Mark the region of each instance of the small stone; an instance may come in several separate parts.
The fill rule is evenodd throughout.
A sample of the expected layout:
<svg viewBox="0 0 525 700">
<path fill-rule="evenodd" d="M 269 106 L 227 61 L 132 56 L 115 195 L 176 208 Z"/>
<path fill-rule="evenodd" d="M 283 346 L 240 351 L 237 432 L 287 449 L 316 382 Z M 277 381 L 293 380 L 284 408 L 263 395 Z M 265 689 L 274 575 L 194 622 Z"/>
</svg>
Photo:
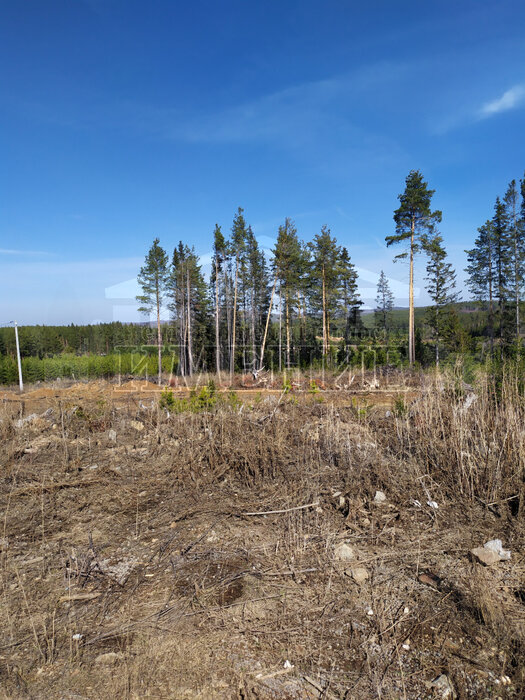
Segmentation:
<svg viewBox="0 0 525 700">
<path fill-rule="evenodd" d="M 353 561 L 356 557 L 354 550 L 352 546 L 344 542 L 337 544 L 334 550 L 335 558 L 342 561 Z"/>
<path fill-rule="evenodd" d="M 419 582 L 432 587 L 438 590 L 442 582 L 439 576 L 430 571 L 422 572 L 418 577 Z"/>
<path fill-rule="evenodd" d="M 369 578 L 369 574 L 366 568 L 362 567 L 357 567 L 352 569 L 351 570 L 351 577 L 358 585 L 362 585 Z"/>
<path fill-rule="evenodd" d="M 114 429 L 110 429 L 108 432 L 108 439 L 112 442 L 116 442 L 117 434 L 115 430 Z"/>
<path fill-rule="evenodd" d="M 134 420 L 130 421 L 130 426 L 136 430 L 140 432 L 144 430 L 144 424 L 140 421 L 139 421 Z"/>
<path fill-rule="evenodd" d="M 482 564 L 489 566 L 501 561 L 508 561 L 511 557 L 511 551 L 502 549 L 502 542 L 498 539 L 487 541 L 482 547 L 478 547 L 471 550 L 471 555 Z"/>
<path fill-rule="evenodd" d="M 430 686 L 436 689 L 439 693 L 441 698 L 444 700 L 448 698 L 455 698 L 456 694 L 449 678 L 446 674 L 441 674 L 430 683 Z"/>
<path fill-rule="evenodd" d="M 101 654 L 95 658 L 95 665 L 114 665 L 124 658 L 123 654 L 119 652 L 106 652 L 108 653 Z"/>
<path fill-rule="evenodd" d="M 16 428 L 21 428 L 28 423 L 32 422 L 38 418 L 38 416 L 35 412 L 31 414 L 18 420 L 14 424 Z"/>
<path fill-rule="evenodd" d="M 475 559 L 486 566 L 491 566 L 501 560 L 497 554 L 489 549 L 485 549 L 485 547 L 476 547 L 475 549 L 471 549 L 470 552 Z"/>
<path fill-rule="evenodd" d="M 492 565 L 500 561 L 499 555 L 495 552 L 489 549 L 482 547 L 478 547 L 471 550 L 471 555 L 479 562 L 486 566 Z"/>
<path fill-rule="evenodd" d="M 500 560 L 511 560 L 511 554 L 510 550 L 504 550 L 502 546 L 502 541 L 499 539 L 495 539 L 487 542 L 482 546 L 488 550 L 493 551 L 498 554 Z"/>
<path fill-rule="evenodd" d="M 374 503 L 379 504 L 383 503 L 386 501 L 386 497 L 385 492 L 377 490 L 375 494 L 374 499 Z"/>
</svg>

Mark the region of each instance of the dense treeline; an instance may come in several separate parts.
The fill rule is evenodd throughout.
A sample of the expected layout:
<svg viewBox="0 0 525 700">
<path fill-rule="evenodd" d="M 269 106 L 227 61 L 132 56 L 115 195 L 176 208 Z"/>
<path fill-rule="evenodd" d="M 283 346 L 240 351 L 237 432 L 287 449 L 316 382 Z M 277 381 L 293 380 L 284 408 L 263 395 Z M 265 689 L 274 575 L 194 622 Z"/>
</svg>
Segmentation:
<svg viewBox="0 0 525 700">
<path fill-rule="evenodd" d="M 305 365 L 336 355 L 339 342 L 347 344 L 363 327 L 360 311 L 361 302 L 357 289 L 357 273 L 347 250 L 340 246 L 325 225 L 310 243 L 302 241 L 293 222 L 288 217 L 279 228 L 271 259 L 267 261 L 240 207 L 234 218 L 229 238 L 225 237 L 220 226 L 216 225 L 213 235 L 213 252 L 209 284 L 205 280 L 194 249 L 180 242 L 170 259 L 156 238 L 138 275 L 144 293 L 138 297 L 143 312 L 156 314 L 159 349 L 165 342 L 164 331 L 160 319 L 160 309 L 166 304 L 172 312 L 172 325 L 179 349 L 178 370 L 183 376 L 203 369 L 233 372 L 240 369 L 256 371 L 262 368 L 266 360 L 279 369 Z"/>
<path fill-rule="evenodd" d="M 502 201 L 498 196 L 495 203 L 493 217 L 485 222 L 478 230 L 478 235 L 473 249 L 466 251 L 468 258 L 468 285 L 474 297 L 484 304 L 487 310 L 487 331 L 490 341 L 490 351 L 494 351 L 495 336 L 497 335 L 500 346 L 513 346 L 519 349 L 521 334 L 521 303 L 524 291 L 525 271 L 525 177 L 521 182 L 520 195 L 515 180 L 510 183 Z"/>
<path fill-rule="evenodd" d="M 37 326 L 20 328 L 20 348 L 27 381 L 65 376 L 109 376 L 127 370 L 153 374 L 156 352 L 163 369 L 190 376 L 197 371 L 229 372 L 259 370 L 265 365 L 280 370 L 319 363 L 362 362 L 364 353 L 378 362 L 430 364 L 451 353 L 476 353 L 479 357 L 520 353 L 525 273 L 525 180 L 510 182 L 503 199 L 496 198 L 493 216 L 480 227 L 473 249 L 467 251 L 467 284 L 475 300 L 459 305 L 455 272 L 448 260 L 439 229 L 441 212 L 431 210 L 432 191 L 418 171 L 410 171 L 394 214 L 395 234 L 386 237 L 387 245 L 402 244 L 405 250 L 396 256 L 410 261 L 410 310 L 395 310 L 387 278 L 381 270 L 374 315 L 362 316 L 355 268 L 349 253 L 325 226 L 309 241 L 302 240 L 293 221 L 287 217 L 278 229 L 276 244 L 269 257 L 261 250 L 241 207 L 236 213 L 228 236 L 215 225 L 210 279 L 205 279 L 195 250 L 181 241 L 169 255 L 156 238 L 137 277 L 141 286 L 140 310 L 156 317 L 157 325 L 111 323 L 68 327 Z M 0 383 L 14 382 L 15 339 L 12 328 L 0 328 Z M 426 288 L 433 304 L 425 310 L 413 308 L 414 267 L 420 253 L 426 256 Z M 133 347 L 148 358 L 140 365 L 127 359 Z M 161 323 L 161 309 L 169 308 L 171 322 Z"/>
<path fill-rule="evenodd" d="M 25 357 L 48 358 L 60 353 L 85 354 L 107 354 L 120 347 L 135 347 L 139 345 L 148 345 L 155 342 L 156 335 L 149 326 L 138 324 L 124 324 L 120 322 L 114 322 L 94 325 L 43 326 L 19 326 L 19 337 L 21 356 Z M 14 355 L 16 351 L 14 331 L 12 327 L 0 327 L 0 355 Z M 166 342 L 171 342 L 173 334 L 168 327 L 166 333 Z"/>
</svg>

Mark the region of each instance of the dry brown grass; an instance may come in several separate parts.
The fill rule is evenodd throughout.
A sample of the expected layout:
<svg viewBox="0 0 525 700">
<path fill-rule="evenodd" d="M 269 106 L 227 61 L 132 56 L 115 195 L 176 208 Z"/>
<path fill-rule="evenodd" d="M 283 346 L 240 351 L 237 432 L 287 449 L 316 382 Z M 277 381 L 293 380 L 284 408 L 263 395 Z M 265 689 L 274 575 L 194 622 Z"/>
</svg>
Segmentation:
<svg viewBox="0 0 525 700">
<path fill-rule="evenodd" d="M 384 409 L 365 408 L 343 394 L 333 403 L 316 395 L 268 397 L 245 405 L 227 404 L 211 411 L 168 416 L 157 405 L 142 409 L 138 400 L 115 403 L 98 399 L 49 399 L 53 414 L 15 429 L 15 404 L 4 404 L 1 419 L 0 685 L 4 698 L 67 698 L 432 698 L 431 679 L 446 671 L 459 698 L 523 698 L 525 625 L 523 495 L 523 398 L 509 379 L 498 402 L 483 377 L 475 388 L 477 399 L 465 409 L 466 390 L 450 376 L 433 379 L 417 401 L 387 418 Z M 496 536 L 513 552 L 512 560 L 486 569 L 470 560 L 468 550 Z M 338 562 L 333 551 L 342 540 L 354 546 L 356 562 Z M 245 513 L 288 509 L 311 503 L 319 506 L 255 517 Z M 360 585 L 353 581 L 351 568 L 366 568 L 369 578 Z M 372 502 L 378 488 L 388 496 L 384 506 Z M 438 501 L 438 511 L 426 506 L 427 499 Z"/>
</svg>

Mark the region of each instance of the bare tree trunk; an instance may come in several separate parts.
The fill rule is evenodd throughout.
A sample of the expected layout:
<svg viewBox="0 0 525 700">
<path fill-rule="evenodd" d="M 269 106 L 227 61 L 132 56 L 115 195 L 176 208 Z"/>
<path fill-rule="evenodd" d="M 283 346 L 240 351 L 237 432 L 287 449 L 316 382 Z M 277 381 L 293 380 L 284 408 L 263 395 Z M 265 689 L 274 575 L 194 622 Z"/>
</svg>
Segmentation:
<svg viewBox="0 0 525 700">
<path fill-rule="evenodd" d="M 301 295 L 299 291 L 297 291 L 297 299 L 299 319 L 299 362 L 300 364 L 304 355 L 305 336 L 304 319 L 304 310 L 302 304 L 302 299 Z"/>
<path fill-rule="evenodd" d="M 218 377 L 220 383 L 220 345 L 219 322 L 219 298 L 218 259 L 216 253 L 215 260 L 215 327 L 216 349 L 216 369 Z"/>
<path fill-rule="evenodd" d="M 187 285 L 187 313 L 188 343 L 188 371 L 190 377 L 193 373 L 193 362 L 192 345 L 191 322 L 191 302 L 190 280 L 189 267 L 186 271 Z"/>
<path fill-rule="evenodd" d="M 414 320 L 414 293 L 413 284 L 414 262 L 414 241 L 415 223 L 412 219 L 411 230 L 410 257 L 409 288 L 409 364 L 411 368 L 415 361 L 415 343 Z"/>
<path fill-rule="evenodd" d="M 261 371 L 263 367 L 264 354 L 268 330 L 273 304 L 274 295 L 276 287 L 277 280 L 277 276 L 276 274 L 274 281 L 272 289 L 269 307 L 266 321 L 264 334 L 262 343 L 261 348 L 260 367 Z"/>
<path fill-rule="evenodd" d="M 250 300 L 251 308 L 251 334 L 252 356 L 252 366 L 256 369 L 256 349 L 255 326 L 255 301 L 254 284 L 252 281 L 251 294 L 251 302 Z"/>
<path fill-rule="evenodd" d="M 492 257 L 489 263 L 489 326 L 490 346 L 490 350 L 491 358 L 493 357 L 494 349 L 494 321 L 493 298 L 493 286 L 492 263 Z"/>
<path fill-rule="evenodd" d="M 179 310 L 180 326 L 179 330 L 180 348 L 180 359 L 181 375 L 186 377 L 186 324 L 185 301 L 185 295 L 182 286 L 179 290 L 180 302 Z M 181 279 L 183 279 L 183 267 L 181 270 Z"/>
<path fill-rule="evenodd" d="M 156 295 L 157 319 L 157 332 L 158 354 L 158 385 L 160 386 L 162 382 L 162 338 L 160 318 L 160 292 L 157 286 Z"/>
<path fill-rule="evenodd" d="M 235 360 L 236 338 L 236 322 L 237 302 L 238 280 L 238 255 L 236 259 L 235 282 L 234 287 L 233 317 L 232 332 L 232 340 L 230 362 L 230 377 L 233 378 L 235 367 Z"/>
<path fill-rule="evenodd" d="M 229 280 L 228 275 L 226 269 L 224 274 L 225 294 L 226 309 L 227 329 L 227 346 L 231 354 L 231 315 L 230 293 Z M 231 355 L 230 356 L 230 362 L 231 360 Z"/>
<path fill-rule="evenodd" d="M 243 368 L 246 364 L 246 353 L 247 339 L 246 335 L 247 329 L 246 322 L 247 314 L 245 281 L 241 277 L 243 290 L 242 297 L 243 297 L 242 302 L 242 335 L 243 357 Z"/>
<path fill-rule="evenodd" d="M 516 336 L 517 352 L 519 356 L 520 348 L 520 277 L 517 241 L 516 223 L 514 223 L 515 228 L 514 245 L 514 261 L 515 293 Z"/>
<path fill-rule="evenodd" d="M 322 277 L 322 308 L 323 330 L 323 355 L 326 355 L 328 351 L 328 341 L 326 323 L 326 302 L 325 279 L 325 271 L 323 266 Z"/>
<path fill-rule="evenodd" d="M 279 342 L 278 346 L 279 348 L 279 373 L 282 369 L 282 357 L 281 359 L 282 351 L 282 289 L 280 283 L 279 298 Z"/>
<path fill-rule="evenodd" d="M 519 354 L 520 328 L 520 315 L 519 298 L 520 286 L 519 257 L 517 241 L 518 241 L 518 227 L 516 213 L 516 203 L 513 197 L 512 223 L 513 237 L 514 275 L 515 295 L 515 312 L 516 334 L 516 339 L 517 351 Z"/>
<path fill-rule="evenodd" d="M 286 334 L 286 365 L 288 369 L 290 368 L 291 358 L 291 347 L 290 326 L 289 301 L 288 290 L 285 296 L 285 312 Z"/>
</svg>

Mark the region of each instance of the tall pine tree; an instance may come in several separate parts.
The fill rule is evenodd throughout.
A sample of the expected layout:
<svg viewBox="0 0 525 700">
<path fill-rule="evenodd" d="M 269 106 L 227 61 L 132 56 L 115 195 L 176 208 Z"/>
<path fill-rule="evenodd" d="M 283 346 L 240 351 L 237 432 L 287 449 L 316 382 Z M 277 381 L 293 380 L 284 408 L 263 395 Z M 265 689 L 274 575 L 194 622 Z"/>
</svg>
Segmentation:
<svg viewBox="0 0 525 700">
<path fill-rule="evenodd" d="M 312 255 L 311 272 L 312 282 L 311 287 L 313 293 L 312 297 L 313 305 L 321 311 L 322 317 L 323 349 L 323 356 L 328 355 L 330 346 L 330 323 L 337 311 L 341 278 L 340 251 L 335 238 L 331 236 L 330 228 L 323 226 L 320 233 L 315 236 L 310 246 Z"/>
<path fill-rule="evenodd" d="M 145 259 L 145 263 L 141 268 L 137 279 L 142 289 L 142 294 L 135 297 L 141 305 L 138 311 L 147 315 L 154 309 L 156 313 L 158 355 L 158 382 L 160 386 L 162 379 L 162 337 L 160 312 L 165 295 L 169 277 L 168 257 L 163 248 L 159 245 L 160 241 L 156 237 Z"/>
<path fill-rule="evenodd" d="M 213 289 L 213 297 L 215 332 L 215 365 L 217 374 L 220 380 L 221 362 L 221 338 L 220 333 L 221 311 L 221 287 L 224 287 L 223 281 L 228 255 L 228 248 L 220 227 L 217 223 L 214 229 L 212 267 L 210 279 L 211 285 Z"/>
<path fill-rule="evenodd" d="M 436 366 L 439 366 L 439 345 L 450 323 L 450 312 L 451 306 L 458 298 L 458 294 L 454 292 L 456 284 L 456 274 L 451 264 L 447 260 L 447 254 L 443 246 L 443 238 L 437 231 L 433 236 L 425 237 L 422 241 L 423 247 L 428 256 L 428 262 L 426 268 L 427 291 L 433 303 L 427 312 L 426 320 L 432 331 L 435 343 L 435 358 Z"/>
<path fill-rule="evenodd" d="M 286 218 L 284 224 L 279 226 L 277 242 L 273 252 L 273 265 L 275 276 L 279 283 L 280 309 L 282 309 L 282 303 L 284 300 L 286 346 L 286 366 L 290 368 L 292 347 L 292 315 L 295 308 L 297 290 L 300 285 L 300 279 L 302 255 L 301 245 L 297 235 L 297 230 L 292 219 Z"/>
<path fill-rule="evenodd" d="M 516 343 L 519 348 L 520 341 L 520 303 L 523 292 L 525 267 L 525 223 L 520 217 L 519 196 L 516 181 L 512 180 L 508 187 L 504 199 L 508 230 L 508 239 L 510 264 L 509 277 L 510 275 L 509 285 L 514 307 L 514 322 Z M 522 181 L 522 192 L 524 186 Z"/>
<path fill-rule="evenodd" d="M 499 335 L 502 342 L 509 334 L 511 319 L 509 312 L 509 304 L 511 277 L 511 245 L 508 227 L 509 222 L 505 205 L 498 196 L 496 200 L 492 222 L 494 242 L 496 277 L 496 296 L 498 305 Z"/>
<path fill-rule="evenodd" d="M 397 256 L 396 259 L 409 258 L 409 364 L 413 364 L 415 360 L 414 293 L 414 259 L 421 246 L 421 237 L 432 232 L 435 224 L 441 222 L 442 214 L 439 210 L 431 211 L 431 200 L 435 190 L 430 190 L 420 171 L 412 170 L 406 178 L 405 191 L 398 196 L 400 205 L 394 212 L 394 219 L 396 226 L 395 235 L 386 237 L 387 246 L 399 243 L 408 243 L 408 250 Z"/>
<path fill-rule="evenodd" d="M 493 224 L 492 220 L 487 220 L 484 225 L 478 228 L 478 236 L 475 242 L 475 248 L 466 251 L 468 264 L 466 271 L 468 275 L 467 285 L 476 300 L 488 303 L 488 328 L 490 343 L 490 352 L 493 356 L 494 344 L 494 307 L 496 276 L 496 255 Z"/>
<path fill-rule="evenodd" d="M 240 272 L 245 246 L 245 241 L 247 232 L 246 227 L 246 223 L 243 214 L 243 209 L 239 207 L 233 221 L 230 243 L 230 248 L 232 256 L 235 262 L 235 266 L 233 293 L 233 308 L 232 329 L 230 359 L 230 374 L 232 377 L 235 370 L 238 312 L 238 299 Z"/>
<path fill-rule="evenodd" d="M 348 345 L 350 329 L 357 330 L 360 325 L 360 308 L 362 304 L 358 291 L 358 275 L 354 265 L 351 261 L 350 256 L 346 247 L 341 247 L 339 257 L 339 268 L 341 295 L 341 303 L 344 319 L 344 337 L 345 347 Z"/>
<path fill-rule="evenodd" d="M 376 307 L 374 312 L 375 318 L 375 325 L 384 332 L 386 340 L 388 346 L 391 323 L 394 298 L 390 288 L 388 280 L 383 270 L 381 270 L 377 286 Z"/>
</svg>

